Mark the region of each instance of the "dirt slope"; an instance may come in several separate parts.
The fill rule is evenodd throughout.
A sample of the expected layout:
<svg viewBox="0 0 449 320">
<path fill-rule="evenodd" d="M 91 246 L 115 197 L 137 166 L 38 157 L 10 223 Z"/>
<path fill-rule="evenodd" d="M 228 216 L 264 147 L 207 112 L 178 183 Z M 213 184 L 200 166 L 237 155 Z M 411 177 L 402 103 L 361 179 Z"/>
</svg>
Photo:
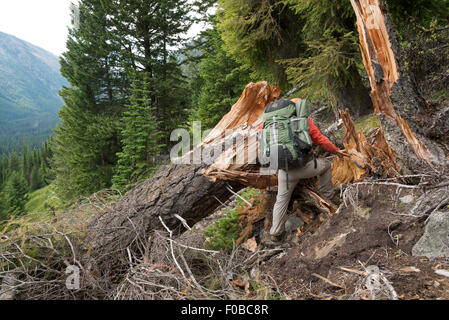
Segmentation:
<svg viewBox="0 0 449 320">
<path fill-rule="evenodd" d="M 449 269 L 449 259 L 436 259 L 431 261 L 424 257 L 412 257 L 412 248 L 422 235 L 424 231 L 426 216 L 420 216 L 419 212 L 414 217 L 409 214 L 421 193 L 416 190 L 403 190 L 399 196 L 396 187 L 386 186 L 359 186 L 357 195 L 353 195 L 354 205 L 344 206 L 313 233 L 304 233 L 299 236 L 298 243 L 284 254 L 273 258 L 262 265 L 260 270 L 272 276 L 285 294 L 291 299 L 369 299 L 373 297 L 366 284 L 369 273 L 364 269 L 376 265 L 385 278 L 380 278 L 383 285 L 374 294 L 376 299 L 392 298 L 394 294 L 382 280 L 387 279 L 399 299 L 449 299 L 449 278 L 436 274 L 435 269 Z M 413 201 L 408 204 L 403 203 L 397 199 L 411 194 Z M 343 271 L 341 267 L 349 269 Z"/>
</svg>

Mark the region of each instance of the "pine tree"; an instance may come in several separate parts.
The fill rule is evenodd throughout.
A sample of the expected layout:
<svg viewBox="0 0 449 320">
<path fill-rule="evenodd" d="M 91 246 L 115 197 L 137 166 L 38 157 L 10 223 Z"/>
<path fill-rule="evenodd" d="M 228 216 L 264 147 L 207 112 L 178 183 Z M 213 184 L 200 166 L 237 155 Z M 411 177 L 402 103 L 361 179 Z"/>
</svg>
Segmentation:
<svg viewBox="0 0 449 320">
<path fill-rule="evenodd" d="M 8 216 L 4 208 L 4 197 L 2 192 L 0 192 L 0 224 L 3 221 L 8 219 Z"/>
<path fill-rule="evenodd" d="M 25 143 L 22 149 L 21 160 L 21 171 L 22 175 L 26 180 L 28 184 L 30 182 L 32 165 L 33 159 L 33 155 L 27 143 Z"/>
<path fill-rule="evenodd" d="M 123 118 L 124 128 L 122 132 L 123 137 L 122 141 L 123 145 L 123 150 L 118 153 L 118 161 L 113 180 L 114 184 L 113 187 L 123 191 L 127 190 L 149 174 L 154 168 L 150 157 L 157 156 L 162 146 L 158 142 L 160 138 L 161 134 L 157 129 L 157 122 L 152 114 L 153 108 L 151 104 L 151 92 L 149 86 L 149 76 L 144 71 L 143 74 L 136 74 L 134 78 L 130 102 Z"/>
<path fill-rule="evenodd" d="M 14 151 L 9 157 L 4 153 L 0 161 L 0 220 L 6 219 L 11 215 L 18 215 L 25 214 L 24 207 L 27 200 L 27 193 L 32 192 L 50 183 L 52 179 L 51 175 L 46 176 L 48 180 L 44 181 L 41 176 L 41 172 L 48 172 L 48 164 L 52 155 L 45 143 L 40 149 L 30 151 L 29 145 L 25 144 L 20 155 Z"/>
<path fill-rule="evenodd" d="M 350 108 L 355 114 L 363 113 L 372 106 L 368 91 L 363 84 L 360 73 L 362 62 L 357 43 L 357 31 L 355 27 L 355 16 L 349 1 L 339 0 L 328 2 L 317 0 L 256 0 L 252 1 L 234 0 L 218 0 L 219 4 L 223 11 L 218 16 L 226 51 L 238 61 L 251 70 L 256 80 L 266 80 L 279 85 L 284 90 L 296 86 L 300 88 L 298 95 L 317 102 Z"/>
<path fill-rule="evenodd" d="M 9 160 L 6 154 L 3 154 L 0 163 L 0 190 L 2 186 L 6 181 L 7 179 L 8 168 L 9 166 Z"/>
<path fill-rule="evenodd" d="M 63 55 L 61 62 L 61 72 L 72 86 L 63 88 L 60 93 L 65 103 L 60 111 L 61 125 L 55 129 L 56 136 L 51 143 L 51 148 L 54 154 L 52 164 L 56 190 L 61 199 L 70 200 L 79 196 L 86 195 L 110 186 L 114 167 L 117 161 L 116 154 L 121 148 L 119 138 L 119 118 L 122 106 L 128 101 L 128 81 L 117 55 L 118 49 L 114 46 L 109 32 L 108 15 L 101 0 L 83 0 L 79 2 L 80 20 L 79 28 L 71 28 L 67 45 L 68 50 Z"/>
<path fill-rule="evenodd" d="M 68 80 L 72 86 L 61 91 L 65 104 L 60 112 L 61 124 L 55 131 L 56 135 L 51 148 L 54 153 L 52 166 L 55 179 L 56 190 L 61 199 L 68 200 L 81 195 L 85 195 L 111 186 L 113 174 L 118 161 L 117 154 L 122 151 L 121 126 L 120 118 L 123 110 L 128 105 L 131 92 L 130 78 L 136 73 L 145 72 L 149 77 L 148 82 L 150 90 L 151 112 L 161 133 L 159 146 L 168 142 L 172 130 L 187 120 L 189 101 L 187 88 L 172 48 L 182 44 L 183 40 L 181 34 L 187 31 L 191 23 L 189 12 L 191 6 L 187 0 L 178 1 L 172 0 L 132 0 L 128 1 L 108 0 L 81 0 L 79 4 L 80 10 L 80 25 L 78 29 L 72 28 L 67 45 L 68 50 L 61 60 L 61 72 Z"/>
<path fill-rule="evenodd" d="M 449 0 L 416 0 L 412 1 L 406 0 L 388 0 L 387 2 L 389 11 L 395 21 L 395 24 L 401 28 L 407 27 L 410 23 L 410 17 L 412 17 L 419 23 L 427 27 L 434 19 L 440 20 L 443 24 L 447 24 L 449 17 Z"/>
<path fill-rule="evenodd" d="M 13 172 L 10 176 L 7 182 L 3 191 L 4 210 L 9 216 L 14 215 L 21 215 L 25 213 L 24 208 L 26 203 L 28 199 L 27 194 L 28 190 L 28 186 L 26 180 L 17 172 Z"/>
<path fill-rule="evenodd" d="M 51 174 L 49 169 L 49 165 L 48 161 L 49 157 L 50 156 L 48 152 L 46 152 L 47 148 L 47 145 L 45 145 L 45 149 L 41 153 L 41 158 L 40 165 L 38 169 L 38 180 L 40 181 L 40 185 L 45 186 L 43 185 L 48 185 L 54 178 Z"/>
<path fill-rule="evenodd" d="M 120 46 L 120 54 L 123 58 L 123 62 L 130 74 L 143 71 L 148 75 L 151 92 L 151 101 L 153 108 L 152 112 L 158 124 L 158 130 L 162 132 L 160 143 L 168 146 L 171 131 L 187 121 L 188 113 L 188 91 L 180 69 L 178 59 L 175 58 L 173 48 L 182 46 L 185 40 L 181 37 L 189 28 L 192 23 L 192 19 L 189 12 L 193 6 L 186 0 L 139 0 L 121 1 L 115 0 L 110 2 L 110 22 L 115 28 L 114 35 L 115 43 Z"/>
<path fill-rule="evenodd" d="M 172 131 L 176 129 L 184 126 L 188 123 L 188 119 L 191 106 L 190 103 L 190 97 L 193 93 L 189 89 L 187 79 L 183 74 L 178 59 L 174 53 L 170 53 L 169 57 L 166 64 L 159 66 L 166 69 L 165 70 L 155 89 L 161 94 L 157 94 L 157 104 L 159 107 L 158 117 L 154 118 L 158 121 L 158 129 L 161 133 L 160 145 L 162 146 L 162 153 L 168 153 L 171 146 L 170 137 Z"/>
<path fill-rule="evenodd" d="M 29 191 L 32 192 L 41 188 L 43 185 L 41 178 L 39 174 L 39 167 L 33 166 L 32 171 L 31 169 L 31 174 L 29 186 Z"/>
<path fill-rule="evenodd" d="M 19 173 L 20 171 L 20 163 L 19 154 L 18 156 L 17 152 L 13 152 L 9 158 L 8 166 L 8 170 L 9 174 L 15 173 Z"/>
<path fill-rule="evenodd" d="M 197 92 L 193 89 L 192 99 L 193 109 L 190 117 L 192 121 L 201 121 L 203 128 L 213 128 L 226 113 L 229 112 L 230 108 L 238 99 L 245 86 L 250 82 L 250 76 L 248 71 L 243 69 L 235 60 L 227 56 L 223 48 L 223 43 L 219 31 L 214 28 L 203 32 L 199 37 L 199 41 L 202 43 L 200 49 L 202 53 L 197 74 L 197 79 L 192 80 L 192 85 L 194 86 L 200 83 L 200 87 Z"/>
<path fill-rule="evenodd" d="M 301 86 L 299 94 L 304 97 L 310 97 L 317 101 L 350 109 L 353 114 L 361 114 L 373 109 L 368 90 L 364 85 L 361 77 L 362 61 L 358 44 L 358 34 L 355 26 L 355 15 L 350 2 L 345 0 L 338 0 L 330 2 L 325 2 L 318 0 L 289 0 L 290 7 L 295 10 L 297 15 L 302 17 L 304 21 L 302 28 L 305 50 L 297 57 L 280 61 L 286 68 L 286 72 L 291 83 Z"/>
<path fill-rule="evenodd" d="M 221 32 L 226 52 L 246 68 L 252 72 L 252 76 L 255 81 L 265 80 L 277 85 L 284 89 L 290 89 L 285 72 L 285 67 L 278 63 L 278 60 L 297 57 L 304 49 L 302 30 L 303 21 L 300 15 L 297 15 L 290 5 L 289 1 L 267 0 L 218 0 L 219 8 L 217 15 L 218 19 L 218 28 Z"/>
</svg>

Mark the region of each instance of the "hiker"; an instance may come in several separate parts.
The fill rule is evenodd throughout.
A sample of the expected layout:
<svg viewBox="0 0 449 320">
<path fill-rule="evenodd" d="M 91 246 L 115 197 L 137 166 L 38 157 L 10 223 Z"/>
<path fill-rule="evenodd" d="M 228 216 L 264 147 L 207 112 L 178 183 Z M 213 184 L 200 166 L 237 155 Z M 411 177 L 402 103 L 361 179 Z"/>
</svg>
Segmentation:
<svg viewBox="0 0 449 320">
<path fill-rule="evenodd" d="M 343 158 L 344 153 L 340 150 L 322 134 L 309 117 L 306 101 L 297 98 L 292 100 L 278 100 L 270 103 L 264 111 L 263 122 L 259 130 L 263 130 L 263 149 L 266 157 L 271 157 L 269 161 L 273 161 L 273 148 L 277 153 L 276 158 L 278 174 L 278 188 L 276 201 L 273 211 L 272 227 L 269 232 L 269 237 L 272 242 L 277 243 L 281 242 L 285 235 L 284 229 L 289 201 L 297 183 L 301 180 L 318 176 L 320 186 L 319 191 L 323 197 L 332 202 L 335 192 L 332 182 L 331 162 L 325 159 L 315 158 L 311 152 L 312 142 L 327 151 Z M 293 125 L 296 121 L 300 124 Z M 283 133 L 282 128 L 287 128 Z M 294 140 L 290 146 L 290 140 Z M 272 141 L 277 139 L 280 141 Z"/>
</svg>

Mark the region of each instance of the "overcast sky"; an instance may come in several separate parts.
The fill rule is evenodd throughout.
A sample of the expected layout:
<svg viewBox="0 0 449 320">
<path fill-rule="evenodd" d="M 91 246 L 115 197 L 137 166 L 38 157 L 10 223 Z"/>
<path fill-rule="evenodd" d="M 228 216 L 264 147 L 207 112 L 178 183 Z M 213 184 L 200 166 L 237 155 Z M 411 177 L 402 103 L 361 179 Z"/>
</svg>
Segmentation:
<svg viewBox="0 0 449 320">
<path fill-rule="evenodd" d="M 78 0 L 0 0 L 0 31 L 9 34 L 13 35 L 20 39 L 24 40 L 53 53 L 58 56 L 66 50 L 65 44 L 68 32 L 68 27 L 71 23 L 70 12 L 70 2 L 78 3 Z M 189 31 L 189 36 L 198 33 L 203 26 L 196 25 Z"/>
<path fill-rule="evenodd" d="M 59 56 L 65 49 L 65 44 L 69 26 L 71 21 L 70 14 L 70 2 L 78 2 L 74 0 L 0 0 L 0 31 L 6 33 L 13 35 L 51 52 Z"/>
</svg>

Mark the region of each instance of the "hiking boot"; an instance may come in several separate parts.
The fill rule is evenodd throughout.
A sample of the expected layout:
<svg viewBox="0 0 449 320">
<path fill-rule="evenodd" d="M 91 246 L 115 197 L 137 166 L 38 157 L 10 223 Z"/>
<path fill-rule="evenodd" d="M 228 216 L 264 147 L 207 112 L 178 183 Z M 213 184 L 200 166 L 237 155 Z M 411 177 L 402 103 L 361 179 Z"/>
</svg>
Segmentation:
<svg viewBox="0 0 449 320">
<path fill-rule="evenodd" d="M 270 235 L 270 240 L 274 242 L 280 243 L 284 240 L 285 234 L 285 232 L 279 235 L 273 236 L 275 235 Z"/>
<path fill-rule="evenodd" d="M 272 248 L 275 247 L 279 247 L 283 245 L 284 243 L 286 233 L 284 232 L 281 234 L 276 236 L 272 235 L 270 235 L 268 231 L 264 230 L 263 230 L 260 235 L 260 241 L 263 246 Z"/>
</svg>

